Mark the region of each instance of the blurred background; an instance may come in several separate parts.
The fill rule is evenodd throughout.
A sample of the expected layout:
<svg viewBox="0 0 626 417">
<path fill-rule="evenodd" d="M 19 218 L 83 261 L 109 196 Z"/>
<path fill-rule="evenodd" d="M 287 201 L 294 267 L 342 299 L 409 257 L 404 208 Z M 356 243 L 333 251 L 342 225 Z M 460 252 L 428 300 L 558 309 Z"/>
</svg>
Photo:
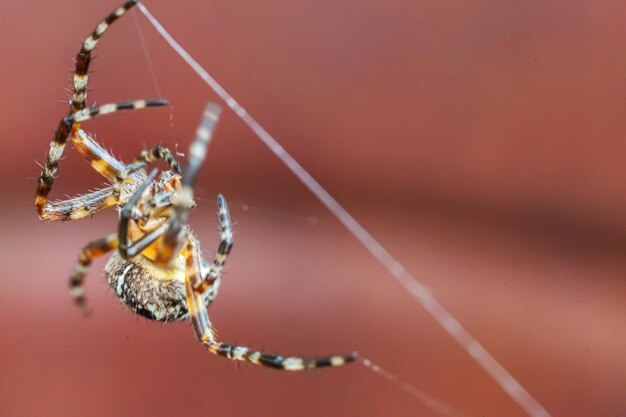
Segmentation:
<svg viewBox="0 0 626 417">
<path fill-rule="evenodd" d="M 422 283 L 553 416 L 620 416 L 626 413 L 626 120 L 626 4 L 622 1 L 327 1 L 147 1 L 146 5 L 205 68 Z M 201 416 L 437 416 L 435 412 L 361 365 L 301 374 L 284 374 L 246 364 L 238 366 L 203 351 L 187 323 L 163 325 L 139 318 L 121 305 L 105 283 L 102 259 L 93 265 L 85 287 L 95 314 L 84 319 L 69 300 L 67 280 L 81 246 L 116 229 L 116 213 L 111 210 L 78 222 L 46 224 L 39 221 L 32 206 L 36 176 L 59 118 L 66 114 L 73 58 L 82 40 L 120 2 L 67 0 L 11 2 L 0 0 L 0 133 L 2 137 L 0 225 L 4 276 L 0 283 L 0 416 Z M 209 255 L 217 243 L 214 195 L 220 191 L 229 200 L 235 225 L 235 245 L 218 299 L 209 311 L 222 339 L 285 354 L 311 356 L 356 350 L 466 416 L 521 416 L 525 415 L 230 111 L 224 111 L 197 189 L 199 204 L 191 221 Z M 170 99 L 171 107 L 103 117 L 83 125 L 108 149 L 126 161 L 146 147 L 161 143 L 186 151 L 206 102 L 217 98 L 158 36 L 137 10 L 114 25 L 99 45 L 91 68 L 89 104 L 161 96 Z M 51 196 L 55 199 L 97 187 L 103 182 L 69 145 Z"/>
</svg>

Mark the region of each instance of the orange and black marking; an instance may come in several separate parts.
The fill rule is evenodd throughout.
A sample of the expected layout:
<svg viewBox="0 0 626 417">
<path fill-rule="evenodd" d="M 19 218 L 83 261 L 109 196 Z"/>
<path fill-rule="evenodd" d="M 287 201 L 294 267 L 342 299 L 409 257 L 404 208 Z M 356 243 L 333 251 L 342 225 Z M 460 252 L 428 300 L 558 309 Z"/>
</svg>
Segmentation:
<svg viewBox="0 0 626 417">
<path fill-rule="evenodd" d="M 70 279 L 70 295 L 74 298 L 75 302 L 85 314 L 89 311 L 84 294 L 84 286 L 83 288 L 84 279 L 89 267 L 94 259 L 102 256 L 117 248 L 118 244 L 117 234 L 112 234 L 108 236 L 91 242 L 83 248 L 80 254 L 73 274 Z"/>
</svg>

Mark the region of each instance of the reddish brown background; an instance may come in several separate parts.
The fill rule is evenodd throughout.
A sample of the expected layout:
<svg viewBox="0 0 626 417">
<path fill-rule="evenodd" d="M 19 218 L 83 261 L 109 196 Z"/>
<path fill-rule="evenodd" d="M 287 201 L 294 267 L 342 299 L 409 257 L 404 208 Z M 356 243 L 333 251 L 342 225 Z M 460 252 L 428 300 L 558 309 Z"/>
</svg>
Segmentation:
<svg viewBox="0 0 626 417">
<path fill-rule="evenodd" d="M 620 416 L 626 413 L 626 121 L 626 4 L 622 1 L 297 1 L 186 1 L 148 1 L 147 6 L 218 80 L 431 291 L 554 416 Z M 84 320 L 69 301 L 66 281 L 80 246 L 116 227 L 113 211 L 77 223 L 41 224 L 31 207 L 36 175 L 57 120 L 65 113 L 70 62 L 82 39 L 117 1 L 7 2 L 0 3 L 1 213 L 3 278 L 0 282 L 0 415 L 5 416 L 254 416 L 428 416 L 437 414 L 360 365 L 305 374 L 283 374 L 243 364 L 240 368 L 202 351 L 187 324 L 162 325 L 143 321 L 122 308 L 106 286 L 98 261 L 88 279 L 87 290 L 96 314 Z M 215 244 L 214 196 L 219 190 L 230 200 L 236 227 L 236 243 L 219 299 L 210 311 L 222 339 L 292 354 L 312 355 L 356 350 L 468 416 L 523 416 L 522 412 L 385 272 L 230 112 L 225 112 L 198 188 L 201 204 L 192 221 L 209 253 Z M 163 142 L 185 151 L 205 102 L 215 97 L 136 14 L 153 60 L 159 90 L 174 106 L 98 119 L 85 126 L 115 154 L 127 159 L 147 145 Z M 97 50 L 90 103 L 157 96 L 132 15 L 115 25 Z M 101 181 L 69 148 L 54 192 L 55 198 L 97 186 Z"/>
</svg>

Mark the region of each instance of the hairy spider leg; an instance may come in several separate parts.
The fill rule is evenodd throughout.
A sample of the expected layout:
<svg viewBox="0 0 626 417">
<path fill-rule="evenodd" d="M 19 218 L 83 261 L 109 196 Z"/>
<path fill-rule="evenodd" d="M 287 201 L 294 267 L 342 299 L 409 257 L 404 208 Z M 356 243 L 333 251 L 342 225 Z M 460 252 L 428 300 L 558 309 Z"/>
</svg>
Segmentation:
<svg viewBox="0 0 626 417">
<path fill-rule="evenodd" d="M 185 256 L 185 271 L 190 280 L 191 286 L 194 287 L 207 278 L 202 276 L 205 272 L 208 266 L 201 253 L 199 241 L 189 232 L 187 235 L 187 240 Z M 213 280 L 203 293 L 201 294 L 207 306 L 211 304 L 216 297 L 219 289 L 219 275 L 217 279 Z M 196 271 L 201 271 L 201 273 L 197 273 Z M 197 293 L 200 292 L 193 290 Z"/>
<path fill-rule="evenodd" d="M 72 140 L 80 154 L 84 157 L 94 170 L 109 180 L 113 181 L 125 168 L 124 163 L 115 158 L 90 136 L 89 134 L 82 130 L 77 130 L 72 136 Z"/>
<path fill-rule="evenodd" d="M 180 164 L 173 155 L 170 149 L 166 147 L 161 145 L 157 145 L 151 149 L 145 150 L 140 153 L 134 160 L 136 162 L 142 161 L 148 163 L 150 163 L 156 160 L 161 160 L 165 162 L 174 173 L 180 174 L 181 172 Z"/>
<path fill-rule="evenodd" d="M 65 221 L 76 220 L 84 218 L 94 214 L 102 210 L 115 205 L 117 201 L 113 194 L 113 187 L 109 186 L 85 194 L 76 196 L 62 201 L 48 202 L 44 212 L 39 216 L 42 220 L 54 222 L 55 221 Z"/>
<path fill-rule="evenodd" d="M 76 56 L 75 63 L 75 68 L 73 80 L 73 93 L 71 101 L 71 113 L 84 109 L 86 105 L 89 66 L 91 61 L 91 53 L 96 46 L 99 40 L 112 23 L 118 19 L 137 3 L 137 0 L 132 0 L 125 3 L 107 16 L 104 20 L 100 22 L 82 44 L 80 49 Z"/>
<path fill-rule="evenodd" d="M 89 267 L 94 259 L 104 255 L 118 247 L 118 237 L 116 232 L 105 237 L 93 241 L 86 245 L 79 254 L 77 263 L 73 274 L 70 279 L 70 295 L 74 298 L 75 302 L 85 315 L 90 311 L 84 295 L 84 279 Z"/>
<path fill-rule="evenodd" d="M 187 258 L 187 274 L 185 278 L 185 286 L 188 308 L 196 334 L 201 343 L 212 353 L 226 358 L 233 361 L 245 361 L 254 364 L 287 371 L 298 371 L 333 366 L 341 366 L 354 361 L 358 357 L 356 353 L 345 355 L 337 355 L 321 358 L 284 357 L 277 354 L 269 354 L 251 349 L 247 347 L 234 345 L 218 342 L 207 312 L 206 304 L 202 295 L 195 291 L 192 284 L 196 279 L 197 266 L 201 260 L 191 258 L 196 258 L 193 254 L 198 252 L 187 249 L 186 254 Z M 193 243 L 192 239 L 188 245 Z"/>
<path fill-rule="evenodd" d="M 198 283 L 192 282 L 194 290 L 202 295 L 213 286 L 216 280 L 220 278 L 221 272 L 229 254 L 233 246 L 233 237 L 232 226 L 227 203 L 223 195 L 218 194 L 217 199 L 218 213 L 220 232 L 220 242 L 214 260 L 210 265 L 208 273 Z"/>
<path fill-rule="evenodd" d="M 51 143 L 47 157 L 37 184 L 35 203 L 40 218 L 47 220 L 46 212 L 50 203 L 48 203 L 48 196 L 51 190 L 57 173 L 58 165 L 63 153 L 67 139 L 72 132 L 72 138 L 78 138 L 79 143 L 78 147 L 88 154 L 87 158 L 97 171 L 109 172 L 115 168 L 108 165 L 109 160 L 115 160 L 117 168 L 124 165 L 117 161 L 98 145 L 98 149 L 92 148 L 85 140 L 86 135 L 78 135 L 77 123 L 88 120 L 98 115 L 110 114 L 122 110 L 128 110 L 141 109 L 149 107 L 163 106 L 169 103 L 165 100 L 156 99 L 154 100 L 139 100 L 105 104 L 96 108 L 84 109 L 69 115 L 61 120 Z M 107 154 L 109 159 L 101 159 Z M 97 153 L 101 151 L 105 154 Z"/>
</svg>

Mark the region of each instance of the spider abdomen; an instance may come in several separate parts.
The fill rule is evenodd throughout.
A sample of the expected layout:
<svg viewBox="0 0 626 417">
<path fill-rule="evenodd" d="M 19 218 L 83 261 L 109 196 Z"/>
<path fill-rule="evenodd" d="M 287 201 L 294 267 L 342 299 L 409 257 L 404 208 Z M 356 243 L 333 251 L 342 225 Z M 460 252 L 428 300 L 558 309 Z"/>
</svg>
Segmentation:
<svg viewBox="0 0 626 417">
<path fill-rule="evenodd" d="M 139 255 L 130 260 L 123 259 L 119 252 L 115 252 L 108 261 L 105 268 L 108 283 L 122 302 L 138 314 L 151 320 L 170 321 L 186 319 L 189 315 L 185 296 L 184 281 L 185 273 L 183 268 L 177 264 L 167 269 L 156 267 L 147 259 Z"/>
</svg>

